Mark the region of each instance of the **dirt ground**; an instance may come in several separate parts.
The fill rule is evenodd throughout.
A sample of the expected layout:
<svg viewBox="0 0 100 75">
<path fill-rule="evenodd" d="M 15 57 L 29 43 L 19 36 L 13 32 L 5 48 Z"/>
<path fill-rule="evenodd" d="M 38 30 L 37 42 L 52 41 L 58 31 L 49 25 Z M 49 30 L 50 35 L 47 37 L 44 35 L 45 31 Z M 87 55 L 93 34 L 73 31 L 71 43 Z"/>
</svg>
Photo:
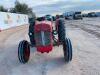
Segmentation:
<svg viewBox="0 0 100 75">
<path fill-rule="evenodd" d="M 28 32 L 28 27 L 27 25 L 14 28 L 13 28 L 0 32 L 0 75 L 100 75 L 100 18 L 85 18 L 82 20 L 71 20 L 65 21 L 66 31 L 67 37 L 69 37 L 71 39 L 73 47 L 73 60 L 69 63 L 65 63 L 63 57 L 63 53 L 62 46 L 56 47 L 53 48 L 53 51 L 48 54 L 46 53 L 42 54 L 35 51 L 37 50 L 34 48 L 31 49 L 31 54 L 29 62 L 26 64 L 21 64 L 18 59 L 18 44 L 21 40 L 25 39 L 29 41 L 29 38 L 27 34 Z"/>
</svg>

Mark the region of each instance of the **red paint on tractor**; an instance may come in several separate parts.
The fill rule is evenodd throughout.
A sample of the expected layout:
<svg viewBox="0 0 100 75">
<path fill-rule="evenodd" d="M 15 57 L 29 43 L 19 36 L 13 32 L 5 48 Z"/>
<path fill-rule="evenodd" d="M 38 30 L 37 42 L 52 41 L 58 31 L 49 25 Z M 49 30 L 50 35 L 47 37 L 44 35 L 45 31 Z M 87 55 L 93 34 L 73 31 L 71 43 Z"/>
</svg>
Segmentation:
<svg viewBox="0 0 100 75">
<path fill-rule="evenodd" d="M 40 22 L 36 22 L 35 25 L 34 29 L 35 31 L 33 32 L 44 31 L 48 31 L 52 32 L 52 22 L 48 21 L 42 21 Z"/>
<path fill-rule="evenodd" d="M 24 55 L 26 60 L 30 59 L 29 58 L 29 52 L 28 48 L 25 48 Z"/>
<path fill-rule="evenodd" d="M 37 46 L 37 51 L 42 53 L 47 52 L 47 53 L 51 51 L 52 51 L 53 45 L 48 45 L 46 46 Z"/>
<path fill-rule="evenodd" d="M 39 22 L 36 22 L 34 28 L 34 32 L 36 36 L 37 33 L 42 31 L 47 32 L 51 33 L 50 34 L 48 37 L 50 42 L 49 44 L 45 44 L 45 45 L 42 44 L 38 45 L 39 40 L 35 35 L 36 44 L 37 51 L 42 53 L 47 52 L 47 53 L 51 51 L 53 47 L 53 43 L 52 34 L 52 22 L 48 21 L 43 21 Z M 46 36 L 46 35 L 45 34 L 45 36 Z"/>
</svg>

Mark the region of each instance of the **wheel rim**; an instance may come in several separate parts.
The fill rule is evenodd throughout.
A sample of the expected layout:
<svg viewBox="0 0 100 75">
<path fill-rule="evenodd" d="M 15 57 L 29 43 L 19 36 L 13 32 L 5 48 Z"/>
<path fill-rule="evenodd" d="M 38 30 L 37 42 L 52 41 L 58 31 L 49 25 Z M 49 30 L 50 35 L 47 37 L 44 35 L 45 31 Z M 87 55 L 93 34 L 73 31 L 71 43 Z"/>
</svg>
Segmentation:
<svg viewBox="0 0 100 75">
<path fill-rule="evenodd" d="M 28 44 L 26 44 L 23 51 L 23 57 L 26 62 L 29 60 L 30 52 Z"/>
</svg>

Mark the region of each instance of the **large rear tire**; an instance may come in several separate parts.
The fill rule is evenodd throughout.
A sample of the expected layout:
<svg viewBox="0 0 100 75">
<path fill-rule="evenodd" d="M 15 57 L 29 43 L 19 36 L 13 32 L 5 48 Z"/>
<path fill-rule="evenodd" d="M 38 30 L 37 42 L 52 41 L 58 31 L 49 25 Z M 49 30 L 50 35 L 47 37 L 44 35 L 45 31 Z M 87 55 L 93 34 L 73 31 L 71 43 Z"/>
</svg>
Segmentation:
<svg viewBox="0 0 100 75">
<path fill-rule="evenodd" d="M 24 64 L 28 62 L 30 55 L 30 47 L 29 43 L 25 40 L 24 40 L 20 42 L 18 48 L 18 57 L 20 62 Z"/>
<path fill-rule="evenodd" d="M 72 60 L 72 47 L 70 39 L 66 39 L 63 43 L 63 47 L 64 57 L 65 61 L 68 62 Z"/>
<path fill-rule="evenodd" d="M 58 22 L 58 38 L 60 42 L 63 42 L 66 38 L 66 32 L 64 24 L 65 24 L 63 19 L 59 19 Z"/>
</svg>

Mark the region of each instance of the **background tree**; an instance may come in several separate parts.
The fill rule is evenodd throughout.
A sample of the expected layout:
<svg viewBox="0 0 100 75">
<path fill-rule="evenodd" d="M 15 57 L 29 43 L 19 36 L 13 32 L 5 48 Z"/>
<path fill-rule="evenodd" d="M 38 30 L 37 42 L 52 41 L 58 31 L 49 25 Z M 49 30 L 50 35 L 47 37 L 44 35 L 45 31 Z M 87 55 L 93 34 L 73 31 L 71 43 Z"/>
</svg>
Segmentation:
<svg viewBox="0 0 100 75">
<path fill-rule="evenodd" d="M 19 3 L 18 1 L 16 2 L 15 3 L 15 7 L 10 9 L 10 12 L 14 13 L 25 14 L 26 14 L 30 17 L 35 17 L 35 14 L 32 10 L 32 8 L 29 8 L 27 4 L 23 3 Z"/>
<path fill-rule="evenodd" d="M 0 11 L 5 12 L 7 12 L 7 9 L 2 6 L 0 6 Z"/>
</svg>

